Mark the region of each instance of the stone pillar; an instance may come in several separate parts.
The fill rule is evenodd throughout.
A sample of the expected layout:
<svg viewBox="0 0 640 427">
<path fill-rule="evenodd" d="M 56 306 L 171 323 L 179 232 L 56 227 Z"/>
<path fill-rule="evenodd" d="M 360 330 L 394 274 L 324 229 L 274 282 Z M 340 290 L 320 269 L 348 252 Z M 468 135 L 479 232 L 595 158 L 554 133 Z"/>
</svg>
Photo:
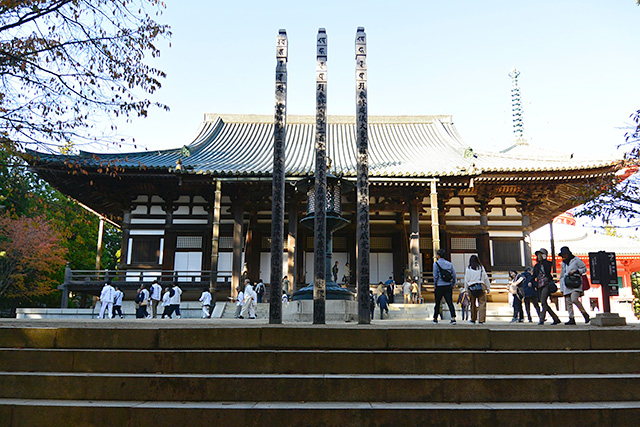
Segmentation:
<svg viewBox="0 0 640 427">
<path fill-rule="evenodd" d="M 284 225 L 285 185 L 285 156 L 286 122 L 287 60 L 287 40 L 286 31 L 281 29 L 277 38 L 276 58 L 277 56 L 274 126 L 273 184 L 272 193 L 271 245 L 270 299 L 269 324 L 282 324 L 282 312 L 281 283 L 283 275 Z"/>
<path fill-rule="evenodd" d="M 370 324 L 371 320 L 370 313 L 370 299 L 369 295 L 370 283 L 370 238 L 369 205 L 368 156 L 368 115 L 367 92 L 366 43 L 366 35 L 363 27 L 358 27 L 355 40 L 356 60 L 356 113 L 357 121 L 356 125 L 357 133 L 357 234 L 357 284 L 358 310 L 359 324 Z"/>
<path fill-rule="evenodd" d="M 431 210 L 430 208 L 432 227 L 433 254 L 434 261 L 436 258 L 436 253 L 439 248 L 440 250 L 440 232 L 438 210 L 437 185 L 437 180 L 433 179 L 430 183 L 430 200 Z"/>
<path fill-rule="evenodd" d="M 237 199 L 232 201 L 233 229 L 232 267 L 232 281 L 231 283 L 232 291 L 231 295 L 236 295 L 235 290 L 240 284 L 242 269 L 242 239 L 243 209 L 242 202 Z"/>
<path fill-rule="evenodd" d="M 410 205 L 410 254 L 410 266 L 411 276 L 414 278 L 421 277 L 420 264 L 420 246 L 419 221 L 418 200 L 413 200 Z"/>
<path fill-rule="evenodd" d="M 320 28 L 317 37 L 316 99 L 316 123 L 315 146 L 316 150 L 315 179 L 314 242 L 314 303 L 313 324 L 324 324 L 326 316 L 326 245 L 327 241 L 326 224 L 327 187 L 326 178 L 326 116 L 327 94 L 327 35 L 324 28 Z"/>
<path fill-rule="evenodd" d="M 216 289 L 218 268 L 219 248 L 220 221 L 221 213 L 221 181 L 216 181 L 215 184 L 212 231 L 211 244 L 211 261 L 210 265 L 211 270 L 209 288 L 212 296 Z M 231 289 L 231 295 L 233 295 L 234 289 Z"/>
<path fill-rule="evenodd" d="M 289 282 L 289 287 L 286 292 L 290 295 L 293 293 L 295 285 L 297 282 L 296 266 L 297 262 L 297 247 L 298 225 L 298 220 L 297 199 L 291 198 L 288 213 L 288 243 L 287 247 L 288 253 L 288 269 L 287 274 Z"/>
<path fill-rule="evenodd" d="M 97 242 L 97 249 L 95 269 L 100 271 L 101 267 L 101 260 L 103 249 L 104 224 L 105 222 L 104 217 L 100 216 L 99 222 L 99 226 Z"/>
</svg>

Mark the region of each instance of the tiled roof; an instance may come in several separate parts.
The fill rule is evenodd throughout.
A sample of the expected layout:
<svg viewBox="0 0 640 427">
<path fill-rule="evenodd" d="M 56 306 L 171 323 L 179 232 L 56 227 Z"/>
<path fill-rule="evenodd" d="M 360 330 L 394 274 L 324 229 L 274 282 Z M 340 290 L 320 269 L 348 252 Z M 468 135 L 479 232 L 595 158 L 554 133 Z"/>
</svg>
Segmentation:
<svg viewBox="0 0 640 427">
<path fill-rule="evenodd" d="M 450 116 L 369 116 L 369 165 L 370 177 L 427 177 L 477 175 L 483 172 L 554 171 L 600 168 L 616 163 L 609 160 L 585 160 L 529 154 L 525 156 L 514 151 L 500 153 L 474 152 L 461 139 Z M 109 163 L 128 168 L 167 169 L 176 167 L 176 161 L 181 160 L 185 173 L 208 174 L 219 176 L 270 176 L 273 163 L 273 116 L 242 115 L 238 116 L 207 114 L 193 142 L 185 147 L 175 149 L 117 154 L 102 154 L 82 152 L 70 160 L 89 166 Z M 315 167 L 314 149 L 315 145 L 315 116 L 287 116 L 286 173 L 290 176 L 303 176 L 312 174 Z M 327 130 L 327 154 L 333 162 L 331 172 L 348 176 L 356 176 L 356 144 L 355 119 L 351 116 L 329 116 Z M 39 162 L 59 162 L 67 157 L 38 154 Z"/>
<path fill-rule="evenodd" d="M 557 252 L 563 246 L 568 246 L 574 255 L 586 255 L 590 252 L 605 251 L 610 252 L 614 252 L 619 255 L 640 255 L 640 242 L 629 238 L 610 236 L 590 228 L 585 227 L 554 223 L 553 226 L 555 246 Z M 549 226 L 547 225 L 531 233 L 531 244 L 534 251 L 544 247 L 550 249 L 550 233 Z"/>
</svg>

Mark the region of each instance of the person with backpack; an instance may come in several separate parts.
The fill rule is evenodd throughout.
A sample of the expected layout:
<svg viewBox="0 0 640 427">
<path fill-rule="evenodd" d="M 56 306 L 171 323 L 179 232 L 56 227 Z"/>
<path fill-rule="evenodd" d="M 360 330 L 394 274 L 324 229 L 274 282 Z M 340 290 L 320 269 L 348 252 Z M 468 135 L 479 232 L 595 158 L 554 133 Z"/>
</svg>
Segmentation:
<svg viewBox="0 0 640 427">
<path fill-rule="evenodd" d="M 535 252 L 537 258 L 537 262 L 533 271 L 533 279 L 538 290 L 540 302 L 541 300 L 542 310 L 538 324 L 543 326 L 546 316 L 547 311 L 553 319 L 552 325 L 556 325 L 561 323 L 559 318 L 549 305 L 548 300 L 550 296 L 558 290 L 551 274 L 552 270 L 552 263 L 547 259 L 548 255 L 548 251 L 543 248 Z"/>
<path fill-rule="evenodd" d="M 490 291 L 490 282 L 485 269 L 480 262 L 477 255 L 472 255 L 469 259 L 469 264 L 465 271 L 465 276 L 464 283 L 465 291 L 469 293 L 471 302 L 471 318 L 470 323 L 475 324 L 477 320 L 480 325 L 486 322 L 486 309 L 487 295 Z"/>
<path fill-rule="evenodd" d="M 433 267 L 435 301 L 434 312 L 432 323 L 437 324 L 440 313 L 440 307 L 441 299 L 444 298 L 449 308 L 451 315 L 450 324 L 456 324 L 456 313 L 452 298 L 453 292 L 453 286 L 456 282 L 456 274 L 452 263 L 445 259 L 446 253 L 445 249 L 438 249 L 436 253 L 436 260 Z"/>
<path fill-rule="evenodd" d="M 113 313 L 112 317 L 119 315 L 120 318 L 124 318 L 122 311 L 122 303 L 124 295 L 123 293 L 117 285 L 115 288 L 114 300 Z"/>
<path fill-rule="evenodd" d="M 265 294 L 266 288 L 262 279 L 259 279 L 259 280 L 255 287 L 255 291 L 257 295 L 257 303 L 262 303 L 264 292 Z"/>
<path fill-rule="evenodd" d="M 524 296 L 523 300 L 523 304 L 526 311 L 529 323 L 531 323 L 532 319 L 530 306 L 533 305 L 539 318 L 540 318 L 540 310 L 538 298 L 538 294 L 537 290 L 534 285 L 531 267 L 526 267 L 525 271 L 519 275 L 523 278 L 522 287 Z"/>
</svg>

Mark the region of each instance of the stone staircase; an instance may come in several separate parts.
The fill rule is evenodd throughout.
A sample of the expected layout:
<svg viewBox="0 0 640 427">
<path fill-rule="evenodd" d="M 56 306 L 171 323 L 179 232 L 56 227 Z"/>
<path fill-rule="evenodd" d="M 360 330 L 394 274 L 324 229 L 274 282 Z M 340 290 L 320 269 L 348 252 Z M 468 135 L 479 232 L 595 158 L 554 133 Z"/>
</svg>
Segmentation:
<svg viewBox="0 0 640 427">
<path fill-rule="evenodd" d="M 146 323 L 121 321 L 111 327 L 95 322 L 77 326 L 23 327 L 0 327 L 0 426 L 94 425 L 125 426 L 156 425 L 295 425 L 356 426 L 367 425 L 637 425 L 640 413 L 640 330 L 636 327 L 601 329 L 590 327 L 501 327 L 393 326 L 390 321 L 383 327 L 353 325 L 245 325 L 239 321 L 219 327 L 186 320 L 180 328 L 157 322 Z"/>
</svg>

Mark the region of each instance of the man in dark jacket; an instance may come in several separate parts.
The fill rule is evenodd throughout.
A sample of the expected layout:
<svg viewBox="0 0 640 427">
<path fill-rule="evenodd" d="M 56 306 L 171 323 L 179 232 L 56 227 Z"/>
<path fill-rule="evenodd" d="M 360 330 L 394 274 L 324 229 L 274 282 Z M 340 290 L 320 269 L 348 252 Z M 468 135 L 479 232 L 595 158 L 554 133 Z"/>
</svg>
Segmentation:
<svg viewBox="0 0 640 427">
<path fill-rule="evenodd" d="M 539 325 L 543 325 L 545 321 L 547 311 L 553 319 L 552 325 L 556 325 L 561 323 L 556 313 L 551 308 L 548 303 L 549 296 L 553 293 L 552 288 L 557 289 L 551 274 L 552 270 L 552 263 L 547 259 L 548 255 L 548 251 L 543 248 L 535 252 L 537 259 L 537 263 L 534 267 L 533 274 L 533 280 L 537 288 L 542 307 L 542 311 L 540 317 Z"/>
<path fill-rule="evenodd" d="M 387 316 L 389 316 L 389 308 L 388 297 L 387 297 L 385 292 L 383 292 L 378 298 L 377 304 L 379 305 L 380 309 L 380 317 L 381 321 L 384 318 L 382 313 L 386 311 Z"/>
</svg>

